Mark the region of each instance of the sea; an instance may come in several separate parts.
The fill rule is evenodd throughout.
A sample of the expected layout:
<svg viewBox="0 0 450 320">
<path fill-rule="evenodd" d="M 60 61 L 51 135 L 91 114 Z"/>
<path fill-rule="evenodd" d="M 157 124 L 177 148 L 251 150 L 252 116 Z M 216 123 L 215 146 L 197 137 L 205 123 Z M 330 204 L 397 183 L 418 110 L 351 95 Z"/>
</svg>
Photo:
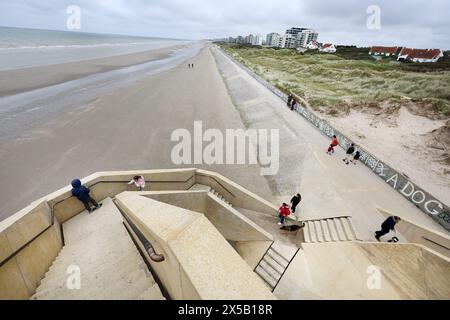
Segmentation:
<svg viewBox="0 0 450 320">
<path fill-rule="evenodd" d="M 0 27 L 0 70 L 8 70 L 86 60 L 138 52 L 166 47 L 174 45 L 189 43 L 185 40 L 119 35 L 66 31 L 60 31 L 4 27 Z"/>
</svg>

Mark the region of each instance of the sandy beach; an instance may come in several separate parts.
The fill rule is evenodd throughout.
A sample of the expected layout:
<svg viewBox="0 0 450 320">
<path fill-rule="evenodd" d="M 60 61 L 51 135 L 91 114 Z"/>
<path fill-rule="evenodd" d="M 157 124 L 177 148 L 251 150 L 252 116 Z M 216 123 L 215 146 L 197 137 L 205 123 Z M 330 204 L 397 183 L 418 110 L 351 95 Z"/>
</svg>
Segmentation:
<svg viewBox="0 0 450 320">
<path fill-rule="evenodd" d="M 189 69 L 185 63 L 180 64 L 168 71 L 146 77 L 121 88 L 102 93 L 88 103 L 74 104 L 70 107 L 54 113 L 50 116 L 31 121 L 27 126 L 17 128 L 7 137 L 1 138 L 0 165 L 0 182 L 2 186 L 0 197 L 0 219 L 4 219 L 33 201 L 68 184 L 75 177 L 83 177 L 97 171 L 170 168 L 180 168 L 171 162 L 171 151 L 176 143 L 170 140 L 172 131 L 179 128 L 185 128 L 192 132 L 194 120 L 202 120 L 204 129 L 215 128 L 222 130 L 229 128 L 244 128 L 238 113 L 234 107 L 209 49 L 205 48 L 189 62 L 195 63 L 195 69 Z M 196 167 L 217 171 L 238 182 L 270 200 L 272 194 L 264 177 L 260 176 L 260 169 L 258 165 L 196 165 Z M 142 58 L 157 58 L 165 55 L 167 50 L 158 50 L 158 53 L 138 55 Z M 136 63 L 136 56 L 127 56 L 135 58 L 128 60 L 124 56 L 115 59 L 125 65 Z M 84 68 L 91 71 L 96 67 L 88 63 Z M 45 70 L 47 81 L 55 81 Z M 61 70 L 61 67 L 50 67 L 50 70 Z M 11 90 L 18 90 L 9 84 Z M 62 78 L 68 76 L 60 72 Z M 16 117 L 25 117 L 25 113 Z M 39 110 L 41 116 L 44 111 Z"/>
<path fill-rule="evenodd" d="M 151 61 L 162 59 L 168 57 L 172 51 L 188 46 L 186 45 L 177 45 L 164 48 L 135 53 L 110 57 L 95 59 L 59 64 L 11 70 L 0 71 L 0 97 L 16 94 L 50 86 L 88 76 L 94 74 L 118 69 Z"/>
</svg>

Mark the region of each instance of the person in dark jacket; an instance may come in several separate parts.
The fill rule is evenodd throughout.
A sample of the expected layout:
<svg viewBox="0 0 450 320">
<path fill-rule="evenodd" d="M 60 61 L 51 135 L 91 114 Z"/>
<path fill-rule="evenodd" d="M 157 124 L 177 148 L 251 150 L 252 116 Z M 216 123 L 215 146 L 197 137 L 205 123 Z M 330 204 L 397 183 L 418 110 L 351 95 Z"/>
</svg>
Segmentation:
<svg viewBox="0 0 450 320">
<path fill-rule="evenodd" d="M 301 201 L 302 198 L 301 197 L 300 193 L 296 193 L 298 194 L 294 195 L 290 202 L 291 204 L 291 212 L 295 214 L 296 208 Z"/>
<path fill-rule="evenodd" d="M 381 237 L 387 234 L 391 231 L 397 231 L 395 230 L 395 226 L 400 220 L 401 222 L 401 218 L 397 216 L 390 216 L 383 222 L 381 226 L 381 230 L 375 232 L 375 237 L 379 242 Z"/>
<path fill-rule="evenodd" d="M 78 179 L 74 179 L 71 184 L 73 188 L 72 191 L 72 195 L 79 199 L 84 205 L 86 209 L 91 213 L 94 209 L 91 208 L 90 204 L 94 205 L 95 209 L 97 209 L 102 206 L 99 204 L 90 196 L 90 191 L 88 187 L 82 186 L 81 181 Z"/>
<path fill-rule="evenodd" d="M 295 98 L 292 100 L 291 106 L 291 110 L 293 111 L 297 105 L 297 102 Z"/>
<path fill-rule="evenodd" d="M 355 164 L 353 165 L 356 165 L 361 156 L 361 155 L 360 151 L 356 151 L 355 155 L 354 155 L 353 159 L 352 159 L 349 161 Z"/>
<path fill-rule="evenodd" d="M 350 147 L 348 149 L 346 153 L 346 157 L 342 160 L 348 165 L 349 163 L 349 157 L 353 157 L 352 156 L 355 151 L 355 145 L 353 142 Z"/>
<path fill-rule="evenodd" d="M 287 105 L 290 106 L 291 106 L 292 98 L 293 100 L 293 95 L 291 94 L 289 94 L 287 100 Z"/>
</svg>

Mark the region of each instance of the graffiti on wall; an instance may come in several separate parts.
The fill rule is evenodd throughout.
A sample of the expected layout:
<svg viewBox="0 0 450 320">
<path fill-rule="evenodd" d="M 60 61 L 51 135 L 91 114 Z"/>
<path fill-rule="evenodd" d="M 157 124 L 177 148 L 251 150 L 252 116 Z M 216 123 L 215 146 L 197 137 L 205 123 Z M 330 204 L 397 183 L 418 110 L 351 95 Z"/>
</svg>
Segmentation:
<svg viewBox="0 0 450 320">
<path fill-rule="evenodd" d="M 420 187 L 412 182 L 407 177 L 396 170 L 364 149 L 360 147 L 358 149 L 361 154 L 360 161 L 363 163 L 374 173 L 425 213 L 429 215 L 446 229 L 450 231 L 450 208 L 437 199 Z M 311 123 L 326 136 L 330 138 L 334 135 L 337 136 L 342 148 L 347 149 L 353 143 L 350 139 L 340 132 L 332 127 L 327 121 L 321 118 L 311 111 L 298 104 L 295 110 Z M 284 101 L 287 102 L 287 95 L 256 74 L 251 70 L 238 61 L 221 50 L 228 57 L 259 82 Z"/>
</svg>

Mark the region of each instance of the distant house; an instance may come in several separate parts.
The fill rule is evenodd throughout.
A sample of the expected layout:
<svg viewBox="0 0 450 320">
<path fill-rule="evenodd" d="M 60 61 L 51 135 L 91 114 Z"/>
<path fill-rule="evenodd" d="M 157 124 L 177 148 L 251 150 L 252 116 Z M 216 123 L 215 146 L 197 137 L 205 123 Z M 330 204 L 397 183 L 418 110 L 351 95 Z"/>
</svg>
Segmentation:
<svg viewBox="0 0 450 320">
<path fill-rule="evenodd" d="M 319 48 L 319 43 L 316 41 L 311 41 L 307 44 L 306 48 L 311 50 L 315 50 Z"/>
<path fill-rule="evenodd" d="M 404 61 L 408 60 L 409 61 L 422 63 L 425 62 L 436 62 L 441 58 L 444 56 L 443 51 L 440 49 L 419 49 L 407 48 L 403 48 L 400 53 L 397 60 L 400 61 Z"/>
<path fill-rule="evenodd" d="M 335 53 L 337 51 L 335 46 L 333 45 L 335 44 L 328 43 L 324 43 L 319 49 L 320 52 L 331 53 Z"/>
<path fill-rule="evenodd" d="M 388 57 L 393 55 L 397 55 L 397 53 L 399 49 L 399 47 L 391 47 L 375 46 L 371 46 L 369 50 L 369 55 L 380 56 L 384 56 Z"/>
</svg>

